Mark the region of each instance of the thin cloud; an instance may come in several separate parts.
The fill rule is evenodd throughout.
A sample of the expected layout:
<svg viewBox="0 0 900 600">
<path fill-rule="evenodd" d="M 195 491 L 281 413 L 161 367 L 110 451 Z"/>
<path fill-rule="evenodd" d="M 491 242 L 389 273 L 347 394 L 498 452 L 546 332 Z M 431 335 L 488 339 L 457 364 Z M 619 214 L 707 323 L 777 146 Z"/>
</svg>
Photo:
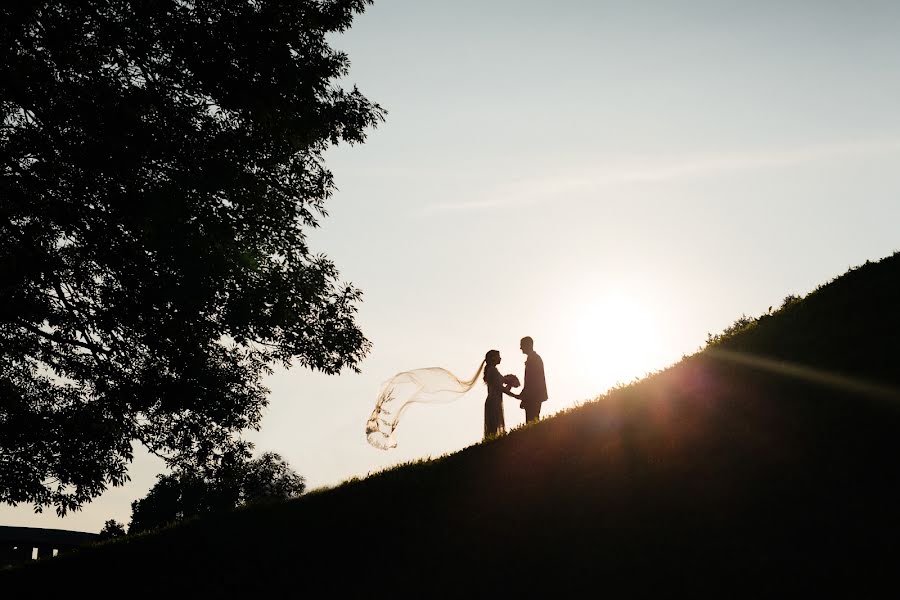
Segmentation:
<svg viewBox="0 0 900 600">
<path fill-rule="evenodd" d="M 474 200 L 437 204 L 428 208 L 429 212 L 457 212 L 485 210 L 502 207 L 553 201 L 578 193 L 611 186 L 636 185 L 679 180 L 690 180 L 750 170 L 778 168 L 862 155 L 883 154 L 900 151 L 900 140 L 880 140 L 822 145 L 779 152 L 708 156 L 679 160 L 669 160 L 650 164 L 605 166 L 558 174 L 554 176 L 521 180 L 485 191 Z"/>
</svg>

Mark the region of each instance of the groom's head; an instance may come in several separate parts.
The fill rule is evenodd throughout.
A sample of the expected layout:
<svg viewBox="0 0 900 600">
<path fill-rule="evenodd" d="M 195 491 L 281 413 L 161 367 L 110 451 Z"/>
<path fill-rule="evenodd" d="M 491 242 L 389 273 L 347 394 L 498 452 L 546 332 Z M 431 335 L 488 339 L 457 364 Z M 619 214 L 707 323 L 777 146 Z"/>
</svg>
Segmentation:
<svg viewBox="0 0 900 600">
<path fill-rule="evenodd" d="M 533 351 L 533 339 L 528 336 L 521 338 L 520 344 L 520 348 L 523 353 L 528 354 Z"/>
</svg>

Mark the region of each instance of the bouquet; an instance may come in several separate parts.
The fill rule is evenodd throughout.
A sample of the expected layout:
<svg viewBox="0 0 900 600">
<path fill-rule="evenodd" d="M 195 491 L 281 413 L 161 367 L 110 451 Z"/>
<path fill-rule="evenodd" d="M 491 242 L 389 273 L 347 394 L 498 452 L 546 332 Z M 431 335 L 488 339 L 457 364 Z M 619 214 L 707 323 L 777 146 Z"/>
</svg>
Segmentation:
<svg viewBox="0 0 900 600">
<path fill-rule="evenodd" d="M 516 375 L 512 374 L 508 374 L 503 376 L 503 384 L 510 388 L 516 388 L 520 386 L 520 382 Z"/>
</svg>

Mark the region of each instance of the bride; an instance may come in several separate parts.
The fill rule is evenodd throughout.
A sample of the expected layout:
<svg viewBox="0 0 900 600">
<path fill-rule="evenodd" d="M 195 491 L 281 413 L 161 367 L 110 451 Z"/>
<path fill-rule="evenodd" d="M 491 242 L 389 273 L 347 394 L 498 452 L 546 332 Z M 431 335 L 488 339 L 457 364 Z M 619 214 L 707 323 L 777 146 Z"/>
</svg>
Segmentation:
<svg viewBox="0 0 900 600">
<path fill-rule="evenodd" d="M 509 389 L 520 385 L 515 375 L 501 376 L 496 367 L 501 361 L 499 351 L 490 350 L 471 379 L 462 380 L 448 370 L 438 367 L 423 368 L 400 372 L 384 383 L 373 411 L 366 424 L 366 437 L 370 444 L 384 450 L 396 447 L 396 432 L 401 416 L 410 405 L 417 403 L 441 403 L 454 401 L 462 397 L 473 388 L 484 370 L 483 380 L 487 386 L 488 392 L 485 407 L 484 438 L 505 433 L 505 427 L 502 403 L 503 394 L 513 396 Z"/>
<path fill-rule="evenodd" d="M 487 395 L 484 410 L 484 438 L 487 439 L 505 433 L 505 424 L 503 406 L 503 394 L 513 395 L 510 391 L 510 385 L 518 386 L 518 380 L 512 375 L 502 376 L 497 367 L 501 361 L 500 353 L 496 350 L 491 350 L 486 353 L 484 361 L 484 381 L 487 386 Z"/>
</svg>

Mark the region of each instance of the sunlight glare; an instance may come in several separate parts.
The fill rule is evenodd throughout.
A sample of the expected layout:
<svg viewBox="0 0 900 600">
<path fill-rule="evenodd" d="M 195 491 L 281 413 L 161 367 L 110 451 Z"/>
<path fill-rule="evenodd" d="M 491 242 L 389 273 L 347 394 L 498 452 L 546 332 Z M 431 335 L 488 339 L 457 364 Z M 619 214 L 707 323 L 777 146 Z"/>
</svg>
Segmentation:
<svg viewBox="0 0 900 600">
<path fill-rule="evenodd" d="M 574 323 L 574 338 L 580 366 L 605 388 L 620 383 L 626 383 L 649 372 L 654 367 L 653 362 L 659 342 L 656 322 L 652 311 L 636 297 L 621 293 L 610 293 L 599 296 L 578 314 Z"/>
</svg>

